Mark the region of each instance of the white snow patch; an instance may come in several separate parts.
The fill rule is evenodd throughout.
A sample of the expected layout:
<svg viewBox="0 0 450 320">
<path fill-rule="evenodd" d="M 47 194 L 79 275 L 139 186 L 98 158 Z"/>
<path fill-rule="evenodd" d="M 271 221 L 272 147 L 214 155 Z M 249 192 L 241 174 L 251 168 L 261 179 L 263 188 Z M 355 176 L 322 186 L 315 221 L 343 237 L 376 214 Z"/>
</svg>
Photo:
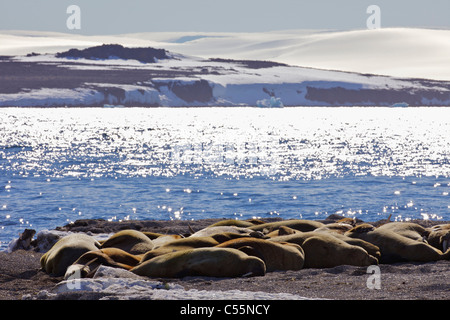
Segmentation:
<svg viewBox="0 0 450 320">
<path fill-rule="evenodd" d="M 439 80 L 450 80 L 450 30 L 411 28 L 383 28 L 376 30 L 351 30 L 347 31 L 313 30 L 293 30 L 270 32 L 246 33 L 188 32 L 153 32 L 116 35 L 93 36 L 58 33 L 27 31 L 0 31 L 0 55 L 24 55 L 31 52 L 44 53 L 53 53 L 65 51 L 71 48 L 81 49 L 106 43 L 116 43 L 132 47 L 151 46 L 157 48 L 162 48 L 185 55 L 197 56 L 205 58 L 217 58 L 263 60 L 268 60 L 306 67 L 413 78 L 423 78 Z M 176 41 L 188 37 L 196 40 L 192 41 Z"/>
<path fill-rule="evenodd" d="M 239 33 L 221 34 L 217 36 L 202 36 L 193 41 L 176 42 L 181 36 L 196 37 L 193 33 L 175 33 L 167 34 L 151 33 L 132 35 L 144 41 L 161 41 L 161 46 L 170 50 L 179 50 L 183 54 L 175 54 L 179 59 L 162 60 L 155 63 L 142 63 L 132 60 L 96 60 L 76 59 L 77 65 L 70 64 L 69 68 L 112 70 L 126 68 L 150 70 L 159 72 L 174 71 L 188 74 L 179 77 L 165 78 L 154 78 L 131 85 L 108 83 L 92 83 L 90 88 L 65 89 L 45 88 L 31 90 L 24 88 L 20 93 L 0 94 L 0 106 L 100 106 L 106 104 L 119 105 L 147 104 L 167 107 L 178 106 L 184 107 L 205 105 L 230 106 L 256 105 L 260 101 L 274 97 L 281 99 L 284 105 L 334 105 L 329 103 L 306 99 L 307 86 L 321 89 L 338 88 L 349 90 L 372 89 L 409 90 L 424 89 L 423 84 L 417 81 L 374 75 L 328 70 L 324 68 L 366 72 L 384 73 L 371 70 L 372 66 L 382 64 L 386 68 L 403 72 L 386 72 L 392 76 L 405 76 L 404 72 L 415 68 L 418 58 L 423 71 L 432 63 L 428 59 L 439 65 L 439 70 L 450 75 L 450 45 L 448 41 L 438 43 L 437 39 L 443 40 L 445 36 L 450 36 L 450 30 L 406 29 L 384 29 L 337 32 L 304 32 L 299 31 L 259 33 L 255 34 Z M 201 79 L 208 81 L 212 89 L 212 100 L 207 102 L 186 102 L 171 91 L 171 83 L 190 84 Z M 275 66 L 267 68 L 247 68 L 239 62 L 204 60 L 210 57 L 271 60 L 286 63 L 294 56 L 300 59 L 289 63 L 304 66 Z M 67 67 L 67 59 L 60 59 L 48 54 L 43 56 L 20 57 L 15 59 L 44 63 L 57 64 L 61 67 Z M 94 88 L 113 87 L 124 90 L 124 96 L 117 96 Z M 449 104 L 436 98 L 424 99 L 423 104 Z M 23 41 L 33 36 L 17 34 L 0 34 L 0 40 L 4 37 L 22 37 Z M 43 42 L 48 37 L 61 37 L 56 34 L 43 33 L 40 38 Z M 420 40 L 427 37 L 427 43 L 434 50 L 423 48 Z M 122 40 L 123 45 L 131 42 L 120 36 L 114 36 L 114 40 Z M 222 49 L 222 55 L 215 55 L 215 45 Z M 310 62 L 317 56 L 321 57 L 321 64 Z M 409 76 L 422 77 L 423 73 L 414 73 Z M 345 67 L 344 62 L 348 62 L 356 68 Z M 446 92 L 450 90 L 443 86 L 439 91 Z M 411 36 L 417 34 L 416 41 L 411 41 Z M 69 39 L 80 41 L 80 36 L 74 37 Z M 408 49 L 398 48 L 398 42 Z M 364 52 L 372 58 L 370 64 Z M 340 59 L 333 58 L 336 52 Z M 366 44 L 370 49 L 370 56 L 367 51 Z M 437 78 L 428 74 L 427 78 Z M 198 53 L 199 57 L 191 56 Z"/>
<path fill-rule="evenodd" d="M 44 290 L 40 292 L 34 297 L 30 295 L 23 296 L 23 299 L 57 299 L 59 295 L 77 292 L 92 293 L 98 293 L 102 295 L 101 300 L 206 300 L 308 300 L 308 298 L 296 295 L 284 293 L 276 293 L 256 292 L 236 290 L 223 291 L 213 290 L 186 290 L 181 286 L 148 279 L 148 278 L 138 276 L 131 272 L 122 269 L 100 266 L 93 278 L 89 278 L 66 280 L 59 283 L 50 291 Z"/>
<path fill-rule="evenodd" d="M 41 89 L 24 90 L 23 92 L 8 94 L 0 94 L 0 107 L 5 106 L 13 106 L 17 107 L 28 106 L 52 106 L 56 105 L 58 106 L 65 105 L 69 106 L 86 105 L 91 105 L 100 103 L 104 98 L 103 94 L 90 89 L 82 88 L 70 89 L 48 88 L 39 88 Z"/>
</svg>

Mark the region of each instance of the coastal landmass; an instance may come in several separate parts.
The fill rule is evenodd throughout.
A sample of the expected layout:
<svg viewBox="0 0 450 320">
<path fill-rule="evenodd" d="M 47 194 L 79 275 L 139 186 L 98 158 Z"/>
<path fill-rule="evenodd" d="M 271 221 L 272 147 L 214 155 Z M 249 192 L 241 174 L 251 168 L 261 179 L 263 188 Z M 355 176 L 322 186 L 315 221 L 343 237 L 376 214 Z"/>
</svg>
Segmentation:
<svg viewBox="0 0 450 320">
<path fill-rule="evenodd" d="M 270 61 L 214 58 L 207 59 L 183 55 L 162 49 L 147 48 L 129 48 L 116 44 L 104 45 L 49 54 L 30 53 L 24 56 L 0 56 L 0 107 L 211 107 L 262 106 L 266 107 L 313 106 L 408 106 L 450 106 L 450 82 L 426 79 L 405 78 L 310 68 Z"/>
</svg>

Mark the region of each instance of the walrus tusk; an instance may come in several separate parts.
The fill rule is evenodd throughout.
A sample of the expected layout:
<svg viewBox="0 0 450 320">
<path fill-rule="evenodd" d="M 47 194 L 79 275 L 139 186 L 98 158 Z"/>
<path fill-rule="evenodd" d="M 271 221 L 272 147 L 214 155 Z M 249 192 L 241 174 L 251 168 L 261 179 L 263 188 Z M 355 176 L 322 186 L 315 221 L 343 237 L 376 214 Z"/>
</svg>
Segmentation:
<svg viewBox="0 0 450 320">
<path fill-rule="evenodd" d="M 449 246 L 448 241 L 446 238 L 443 242 L 443 253 L 444 253 L 448 250 Z"/>
<path fill-rule="evenodd" d="M 87 262 L 83 267 L 83 270 L 86 266 L 87 267 L 98 259 L 98 257 L 95 257 L 95 258 Z"/>
<path fill-rule="evenodd" d="M 194 234 L 195 232 L 190 225 L 189 223 L 188 226 L 188 227 L 191 234 Z"/>
<path fill-rule="evenodd" d="M 391 218 L 392 214 L 390 214 L 387 219 L 383 220 L 385 221 L 381 220 L 382 221 L 380 225 L 377 227 L 379 227 L 386 224 L 391 222 Z"/>
<path fill-rule="evenodd" d="M 98 269 L 99 269 L 102 264 L 99 264 L 98 266 L 87 274 L 86 273 L 86 278 L 93 278 L 93 277 Z"/>
</svg>

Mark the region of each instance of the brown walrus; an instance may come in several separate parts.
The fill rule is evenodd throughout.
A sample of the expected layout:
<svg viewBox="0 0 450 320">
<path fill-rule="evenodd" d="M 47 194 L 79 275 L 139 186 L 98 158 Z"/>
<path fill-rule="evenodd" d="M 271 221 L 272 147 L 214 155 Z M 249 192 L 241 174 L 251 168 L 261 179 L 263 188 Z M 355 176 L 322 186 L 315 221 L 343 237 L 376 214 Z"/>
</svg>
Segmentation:
<svg viewBox="0 0 450 320">
<path fill-rule="evenodd" d="M 189 237 L 197 237 L 212 236 L 218 234 L 228 233 L 235 234 L 241 236 L 248 236 L 255 237 L 259 238 L 264 236 L 262 234 L 253 230 L 249 228 L 239 227 L 227 225 L 223 226 L 209 226 L 198 231 L 190 235 Z"/>
<path fill-rule="evenodd" d="M 430 245 L 442 251 L 443 252 L 445 252 L 450 249 L 450 224 L 440 224 L 427 229 L 428 232 L 427 241 Z"/>
<path fill-rule="evenodd" d="M 143 276 L 155 277 L 178 278 L 188 276 L 232 277 L 238 277 L 246 275 L 259 276 L 264 276 L 266 269 L 264 262 L 259 258 L 253 256 L 249 256 L 243 252 L 236 249 L 228 248 L 223 248 L 211 247 L 209 248 L 201 248 L 179 251 L 158 256 L 146 261 L 131 269 L 131 272 Z"/>
<path fill-rule="evenodd" d="M 419 241 L 425 241 L 429 233 L 429 231 L 424 227 L 418 224 L 410 222 L 389 222 L 382 225 L 376 229 L 383 230 L 389 230 L 408 238 Z"/>
<path fill-rule="evenodd" d="M 256 224 L 260 224 L 264 223 L 262 221 L 250 220 L 243 220 L 229 219 L 225 219 L 212 224 L 209 226 L 207 227 L 226 226 L 232 226 L 245 228 L 248 227 L 253 226 Z"/>
<path fill-rule="evenodd" d="M 260 231 L 266 233 L 268 233 L 278 229 L 283 226 L 291 228 L 300 231 L 305 232 L 314 230 L 324 225 L 324 224 L 318 221 L 297 219 L 290 220 L 286 220 L 255 225 L 247 228 L 257 231 Z"/>
<path fill-rule="evenodd" d="M 152 239 L 153 246 L 154 245 L 153 249 L 161 246 L 171 242 L 175 240 L 183 239 L 184 238 L 180 235 L 162 235 Z"/>
<path fill-rule="evenodd" d="M 121 249 L 131 254 L 137 255 L 142 254 L 150 250 L 154 247 L 152 240 L 143 233 L 139 231 L 131 229 L 127 229 L 118 232 L 112 235 L 112 236 L 102 243 L 101 248 L 106 248 L 113 247 Z"/>
<path fill-rule="evenodd" d="M 141 263 L 152 258 L 169 253 L 204 247 L 213 247 L 219 244 L 220 242 L 216 240 L 212 236 L 208 237 L 190 237 L 174 240 L 151 250 L 146 252 L 142 257 Z"/>
<path fill-rule="evenodd" d="M 141 261 L 140 257 L 132 255 L 125 251 L 117 248 L 112 247 L 110 248 L 105 248 L 87 252 L 78 258 L 72 265 L 67 268 L 64 278 L 67 279 L 78 272 L 78 277 L 88 277 L 92 276 L 99 266 L 102 265 L 113 267 L 121 268 L 129 270 L 136 266 Z"/>
<path fill-rule="evenodd" d="M 332 232 L 340 234 L 343 234 L 353 228 L 353 226 L 347 223 L 336 222 L 336 223 L 325 224 L 325 225 L 314 230 L 312 231 L 317 232 Z"/>
<path fill-rule="evenodd" d="M 380 262 L 383 263 L 390 263 L 410 261 L 425 262 L 435 261 L 449 258 L 450 251 L 444 254 L 439 250 L 420 240 L 415 240 L 409 237 L 400 234 L 387 228 L 375 228 L 372 226 L 366 224 L 362 224 L 345 233 L 345 235 L 354 238 L 358 238 L 364 240 L 373 244 L 380 248 L 381 255 Z"/>
<path fill-rule="evenodd" d="M 302 232 L 288 227 L 286 226 L 282 226 L 266 234 L 267 237 L 269 238 L 273 238 L 279 236 L 287 235 L 292 234 L 298 233 Z"/>
<path fill-rule="evenodd" d="M 215 233 L 210 236 L 206 236 L 188 237 L 169 241 L 158 247 L 156 247 L 142 255 L 142 262 L 157 256 L 168 253 L 178 251 L 203 247 L 212 247 L 229 240 L 241 238 L 252 238 L 248 235 L 236 233 L 232 233 L 225 232 L 223 233 Z"/>
<path fill-rule="evenodd" d="M 96 250 L 100 247 L 100 243 L 92 237 L 85 234 L 75 233 L 63 237 L 53 245 L 51 249 L 44 254 L 40 259 L 40 263 L 43 270 L 48 273 L 57 276 L 63 276 L 65 273 L 67 268 L 71 265 L 82 255 L 87 252 Z"/>
<path fill-rule="evenodd" d="M 328 268 L 343 265 L 366 266 L 378 264 L 378 259 L 371 255 L 365 250 L 359 246 L 349 244 L 335 237 L 317 233 L 318 235 L 306 239 L 302 246 L 302 247 L 305 252 L 305 268 Z"/>
<path fill-rule="evenodd" d="M 303 250 L 299 245 L 286 243 L 278 243 L 256 238 L 241 238 L 227 241 L 216 246 L 216 247 L 227 248 L 233 248 L 238 249 L 250 255 L 256 256 L 262 259 L 265 263 L 267 272 L 279 270 L 301 270 L 304 264 L 304 254 Z"/>
<path fill-rule="evenodd" d="M 373 264 L 378 264 L 378 259 L 376 255 L 380 250 L 371 244 L 367 244 L 360 242 L 352 244 L 352 241 L 346 242 L 346 236 L 330 234 L 325 232 L 312 232 L 300 232 L 289 235 L 274 237 L 269 241 L 295 243 L 301 246 L 305 253 L 305 268 L 326 268 L 341 265 L 346 265 L 367 266 Z M 362 246 L 365 245 L 374 254 L 371 254 Z"/>
</svg>

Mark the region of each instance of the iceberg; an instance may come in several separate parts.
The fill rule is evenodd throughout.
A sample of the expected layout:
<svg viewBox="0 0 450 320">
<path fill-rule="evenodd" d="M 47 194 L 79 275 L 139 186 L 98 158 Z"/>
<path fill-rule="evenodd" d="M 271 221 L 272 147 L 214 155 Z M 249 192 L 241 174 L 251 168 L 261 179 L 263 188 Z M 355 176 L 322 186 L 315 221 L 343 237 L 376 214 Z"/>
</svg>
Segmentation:
<svg viewBox="0 0 450 320">
<path fill-rule="evenodd" d="M 256 103 L 257 107 L 266 108 L 280 108 L 284 107 L 284 106 L 280 98 L 272 97 L 269 99 L 258 100 Z"/>
<path fill-rule="evenodd" d="M 106 108 L 123 108 L 126 106 L 122 105 L 118 105 L 108 104 L 104 104 L 103 107 Z"/>
<path fill-rule="evenodd" d="M 408 107 L 409 105 L 408 103 L 404 102 L 397 102 L 399 103 L 395 103 L 390 106 L 392 107 Z"/>
</svg>

